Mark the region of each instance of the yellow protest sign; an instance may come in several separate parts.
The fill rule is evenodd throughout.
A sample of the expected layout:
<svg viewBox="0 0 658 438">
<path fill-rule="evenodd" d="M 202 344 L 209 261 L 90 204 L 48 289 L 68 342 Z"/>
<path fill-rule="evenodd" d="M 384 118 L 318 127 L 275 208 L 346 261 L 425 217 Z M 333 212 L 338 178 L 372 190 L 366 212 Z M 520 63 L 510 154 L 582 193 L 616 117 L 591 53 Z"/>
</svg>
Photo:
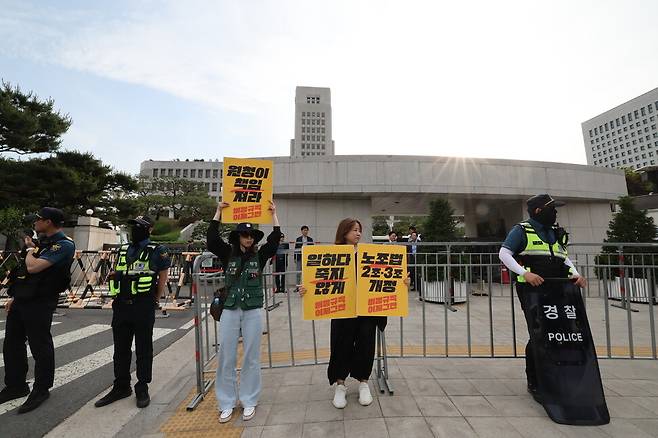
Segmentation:
<svg viewBox="0 0 658 438">
<path fill-rule="evenodd" d="M 225 157 L 223 164 L 223 179 L 222 200 L 230 204 L 222 213 L 222 223 L 233 223 L 248 222 L 262 224 L 268 224 L 272 222 L 272 216 L 269 210 L 269 201 L 273 199 L 273 162 L 269 160 L 264 160 L 229 158 Z"/>
<path fill-rule="evenodd" d="M 344 318 L 354 317 L 356 313 L 356 271 L 354 247 L 350 245 L 316 245 L 302 247 L 302 283 L 307 290 L 303 300 L 303 308 L 304 320 Z"/>
<path fill-rule="evenodd" d="M 357 261 L 358 274 L 357 283 L 357 304 L 356 313 L 360 316 L 408 316 L 408 289 L 404 282 L 407 276 L 406 246 L 390 245 L 358 244 Z"/>
</svg>

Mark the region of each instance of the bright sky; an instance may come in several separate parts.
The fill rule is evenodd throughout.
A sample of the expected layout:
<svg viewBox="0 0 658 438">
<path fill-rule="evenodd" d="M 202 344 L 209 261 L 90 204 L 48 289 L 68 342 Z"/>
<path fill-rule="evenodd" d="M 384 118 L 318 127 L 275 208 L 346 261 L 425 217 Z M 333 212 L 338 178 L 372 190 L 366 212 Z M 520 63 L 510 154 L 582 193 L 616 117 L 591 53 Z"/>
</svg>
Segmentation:
<svg viewBox="0 0 658 438">
<path fill-rule="evenodd" d="M 294 94 L 296 85 L 331 87 L 334 130 L 337 154 L 398 154 L 510 158 L 586 163 L 580 123 L 658 86 L 658 2 L 654 0 L 597 1 L 374 1 L 344 0 L 322 1 L 149 1 L 145 0 L 36 2 L 25 0 L 0 0 L 0 77 L 44 97 L 53 97 L 58 108 L 70 114 L 75 122 L 63 141 L 66 148 L 89 151 L 118 169 L 136 173 L 142 160 L 287 155 L 294 126 Z"/>
</svg>

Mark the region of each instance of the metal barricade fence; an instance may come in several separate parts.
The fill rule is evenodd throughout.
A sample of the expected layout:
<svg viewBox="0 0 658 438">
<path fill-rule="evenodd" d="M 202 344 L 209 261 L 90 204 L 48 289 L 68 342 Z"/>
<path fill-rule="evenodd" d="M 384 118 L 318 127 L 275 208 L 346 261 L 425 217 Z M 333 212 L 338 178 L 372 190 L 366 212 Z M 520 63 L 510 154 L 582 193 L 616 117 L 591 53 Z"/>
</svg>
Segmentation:
<svg viewBox="0 0 658 438">
<path fill-rule="evenodd" d="M 214 382 L 214 375 L 206 376 L 210 373 L 215 373 L 219 348 L 218 324 L 208 312 L 215 292 L 224 285 L 223 273 L 209 267 L 216 266 L 216 258 L 212 253 L 204 252 L 194 260 L 191 289 L 194 302 L 195 318 L 195 350 L 196 394 L 187 406 L 187 410 L 193 410 L 202 401 Z M 268 368 L 285 367 L 290 365 L 281 360 L 283 352 L 279 349 L 281 343 L 277 333 L 283 329 L 289 334 L 285 344 L 290 350 L 291 366 L 314 365 L 328 363 L 328 347 L 319 352 L 316 334 L 316 321 L 311 321 L 313 353 L 312 360 L 296 361 L 295 354 L 296 345 L 295 332 L 298 320 L 302 324 L 300 313 L 300 298 L 293 287 L 286 288 L 283 298 L 279 299 L 280 295 L 276 293 L 276 275 L 290 275 L 296 278 L 300 271 L 273 272 L 273 263 L 267 263 L 263 270 L 264 314 L 265 321 L 263 335 L 266 346 L 265 351 L 261 351 L 261 359 L 262 367 Z M 388 377 L 388 364 L 386 356 L 387 351 L 384 331 L 377 331 L 376 369 L 377 381 L 381 392 L 388 391 L 392 394 L 393 390 Z M 278 314 L 276 320 L 271 318 L 270 314 L 285 307 L 283 322 Z M 305 351 L 301 356 L 310 359 L 309 351 Z M 329 321 L 319 322 L 328 327 Z"/>
<path fill-rule="evenodd" d="M 203 399 L 214 382 L 214 378 L 206 378 L 206 373 L 213 372 L 212 366 L 216 367 L 216 359 L 219 347 L 218 340 L 218 325 L 209 312 L 210 307 L 215 291 L 224 286 L 224 277 L 223 272 L 212 268 L 215 257 L 212 253 L 204 252 L 194 259 L 192 271 L 191 294 L 194 304 L 195 355 L 196 387 L 196 395 L 187 406 L 187 410 L 193 410 Z"/>
<path fill-rule="evenodd" d="M 76 251 L 71 268 L 71 281 L 70 288 L 61 294 L 59 300 L 59 307 L 68 308 L 109 308 L 111 304 L 108 280 L 115 263 L 118 249 L 110 251 Z M 169 270 L 168 292 L 162 308 L 170 310 L 189 307 L 191 303 L 191 296 L 185 294 L 184 286 L 190 283 L 190 276 L 194 257 L 199 253 L 189 252 L 170 252 L 171 266 Z M 6 300 L 9 280 L 9 274 L 20 262 L 20 253 L 15 251 L 0 254 L 0 307 L 3 307 Z"/>
</svg>

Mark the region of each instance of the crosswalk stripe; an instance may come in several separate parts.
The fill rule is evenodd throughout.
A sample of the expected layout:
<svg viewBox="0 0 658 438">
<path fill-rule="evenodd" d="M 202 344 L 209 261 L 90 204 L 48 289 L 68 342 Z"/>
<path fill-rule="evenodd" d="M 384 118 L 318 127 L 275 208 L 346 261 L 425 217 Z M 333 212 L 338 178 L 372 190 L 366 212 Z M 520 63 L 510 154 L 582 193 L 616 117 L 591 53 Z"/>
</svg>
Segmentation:
<svg viewBox="0 0 658 438">
<path fill-rule="evenodd" d="M 60 367 L 55 370 L 54 384 L 51 391 L 91 372 L 109 363 L 113 360 L 113 354 L 114 346 L 111 345 L 96 352 L 69 363 Z M 13 400 L 0 405 L 0 415 L 18 407 L 26 401 L 27 397 Z M 165 336 L 173 332 L 177 329 L 154 328 L 153 333 L 153 341 Z"/>
<path fill-rule="evenodd" d="M 60 347 L 96 334 L 111 328 L 111 325 L 99 324 L 95 324 L 53 337 L 54 348 Z M 3 354 L 0 352 L 0 367 L 3 366 Z M 28 357 L 32 357 L 32 354 L 29 348 L 29 342 L 28 344 Z"/>
<path fill-rule="evenodd" d="M 3 339 L 5 334 L 5 330 L 0 330 L 0 339 Z M 54 326 L 62 323 L 59 321 L 55 321 L 57 322 L 52 322 L 52 326 Z"/>
</svg>

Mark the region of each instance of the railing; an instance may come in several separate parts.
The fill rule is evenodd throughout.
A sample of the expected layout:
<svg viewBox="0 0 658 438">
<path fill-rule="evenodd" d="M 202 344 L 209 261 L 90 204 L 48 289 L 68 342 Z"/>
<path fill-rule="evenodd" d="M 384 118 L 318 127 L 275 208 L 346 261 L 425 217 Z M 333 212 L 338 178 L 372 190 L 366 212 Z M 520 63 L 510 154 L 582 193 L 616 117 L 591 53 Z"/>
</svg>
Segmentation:
<svg viewBox="0 0 658 438">
<path fill-rule="evenodd" d="M 116 261 L 117 250 L 112 251 L 76 251 L 75 256 L 71 269 L 71 284 L 69 289 L 60 295 L 59 307 L 78 308 L 109 308 L 111 304 L 111 299 L 109 292 L 108 278 Z M 191 302 L 189 291 L 185 286 L 191 283 L 190 278 L 193 260 L 199 254 L 192 252 L 170 252 L 171 266 L 169 270 L 168 292 L 163 305 L 164 310 L 171 310 L 189 306 Z M 4 302 L 8 298 L 9 274 L 20 262 L 20 252 L 5 252 L 0 257 L 0 307 L 4 306 Z"/>
</svg>

